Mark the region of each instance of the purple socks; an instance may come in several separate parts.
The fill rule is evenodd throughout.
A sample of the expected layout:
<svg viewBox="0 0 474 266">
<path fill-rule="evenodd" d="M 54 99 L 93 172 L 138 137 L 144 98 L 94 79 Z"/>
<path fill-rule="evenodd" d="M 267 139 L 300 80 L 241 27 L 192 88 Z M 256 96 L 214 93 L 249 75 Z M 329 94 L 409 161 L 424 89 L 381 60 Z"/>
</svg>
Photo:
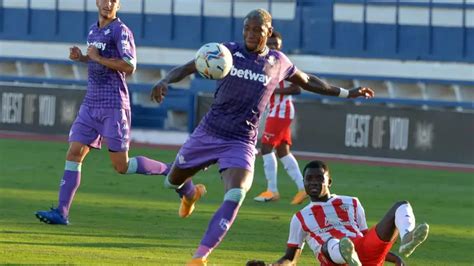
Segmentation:
<svg viewBox="0 0 474 266">
<path fill-rule="evenodd" d="M 67 217 L 76 191 L 80 185 L 81 177 L 81 164 L 76 162 L 66 161 L 66 165 L 63 177 L 61 181 L 59 195 L 59 201 L 58 208 L 61 213 L 64 217 Z"/>
<path fill-rule="evenodd" d="M 181 199 L 184 196 L 189 199 L 190 198 L 194 197 L 195 187 L 191 179 L 189 179 L 183 184 L 181 188 L 176 189 L 176 191 L 179 195 Z"/>
<path fill-rule="evenodd" d="M 210 222 L 207 230 L 200 244 L 193 257 L 196 258 L 206 258 L 211 252 L 222 240 L 230 228 L 234 221 L 240 207 L 240 203 L 233 201 L 225 200 L 221 206 L 216 212 L 212 218 Z"/>
</svg>

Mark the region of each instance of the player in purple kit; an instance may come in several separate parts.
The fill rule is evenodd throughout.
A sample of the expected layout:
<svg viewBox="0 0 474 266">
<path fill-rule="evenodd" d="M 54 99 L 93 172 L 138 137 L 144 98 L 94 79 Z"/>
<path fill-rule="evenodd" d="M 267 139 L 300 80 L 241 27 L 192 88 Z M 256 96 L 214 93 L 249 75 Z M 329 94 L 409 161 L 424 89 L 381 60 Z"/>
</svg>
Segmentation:
<svg viewBox="0 0 474 266">
<path fill-rule="evenodd" d="M 269 49 L 266 44 L 272 33 L 272 17 L 266 10 L 258 9 L 252 11 L 245 17 L 243 31 L 244 43 L 224 43 L 233 55 L 233 67 L 228 76 L 218 81 L 213 103 L 209 111 L 180 150 L 172 168 L 165 181 L 165 186 L 176 189 L 181 198 L 179 213 L 180 217 L 187 217 L 193 212 L 195 203 L 206 191 L 204 185 L 194 185 L 191 179 L 198 171 L 214 163 L 218 163 L 225 190 L 224 202 L 212 217 L 207 230 L 189 265 L 206 265 L 208 256 L 221 241 L 231 226 L 252 183 L 255 157 L 257 133 L 260 118 L 276 86 L 283 80 L 287 80 L 309 91 L 322 94 L 350 98 L 362 96 L 368 98 L 373 97 L 373 91 L 368 88 L 356 88 L 349 90 L 329 85 L 315 76 L 306 74 L 296 68 L 282 52 Z M 151 96 L 154 101 L 161 102 L 166 94 L 168 84 L 176 82 L 197 71 L 193 59 L 187 63 L 172 70 L 153 87 Z"/>
<path fill-rule="evenodd" d="M 109 149 L 110 158 L 116 171 L 122 174 L 138 173 L 143 174 L 159 174 L 166 175 L 169 167 L 165 164 L 142 156 L 129 158 L 128 153 L 130 138 L 131 119 L 130 114 L 130 103 L 127 85 L 125 80 L 127 75 L 132 74 L 136 68 L 136 54 L 133 34 L 128 28 L 117 16 L 120 5 L 120 0 L 96 0 L 98 11 L 98 22 L 91 26 L 87 39 L 87 54 L 83 55 L 78 46 L 70 48 L 70 60 L 88 63 L 88 85 L 87 92 L 76 119 L 71 128 L 69 136 L 70 145 L 66 157 L 65 171 L 60 186 L 58 207 L 47 211 L 36 211 L 37 218 L 46 223 L 68 225 L 69 210 L 76 191 L 80 184 L 82 163 L 91 148 L 101 149 L 102 138 L 105 138 Z"/>
</svg>

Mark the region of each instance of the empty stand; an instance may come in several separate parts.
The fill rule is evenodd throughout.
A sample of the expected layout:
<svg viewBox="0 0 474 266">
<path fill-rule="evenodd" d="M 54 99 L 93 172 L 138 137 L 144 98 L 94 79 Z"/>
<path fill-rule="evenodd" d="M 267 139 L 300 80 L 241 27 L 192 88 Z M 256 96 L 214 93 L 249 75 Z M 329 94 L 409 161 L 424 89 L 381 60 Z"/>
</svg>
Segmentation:
<svg viewBox="0 0 474 266">
<path fill-rule="evenodd" d="M 450 84 L 437 84 L 430 83 L 426 84 L 426 91 L 427 97 L 429 100 L 433 100 L 433 99 L 437 100 L 450 101 L 459 101 L 461 100 L 458 96 L 456 92 L 456 88 Z"/>
<path fill-rule="evenodd" d="M 23 77 L 46 77 L 46 72 L 44 68 L 44 63 L 34 62 L 27 62 L 17 61 L 16 65 L 17 65 L 18 72 L 18 76 Z"/>
<path fill-rule="evenodd" d="M 462 101 L 469 102 L 474 102 L 474 86 L 472 85 L 461 85 L 463 86 L 459 86 L 460 90 L 460 94 L 462 98 Z"/>
<path fill-rule="evenodd" d="M 74 80 L 75 78 L 75 74 L 73 69 L 72 66 L 64 65 L 66 64 L 45 63 L 44 65 L 46 77 L 56 79 L 65 79 Z"/>
<path fill-rule="evenodd" d="M 390 89 L 393 93 L 393 98 L 411 99 L 418 100 L 424 100 L 427 98 L 426 96 L 424 87 L 419 83 L 410 83 L 392 82 L 388 82 L 387 84 Z"/>
<path fill-rule="evenodd" d="M 0 71 L 1 75 L 10 76 L 17 76 L 18 74 L 17 67 L 14 61 L 0 61 Z"/>
<path fill-rule="evenodd" d="M 162 73 L 162 69 L 152 68 L 146 68 L 139 67 L 136 71 L 131 77 L 132 78 L 132 82 L 137 83 L 153 83 L 157 81 L 163 77 Z"/>
<path fill-rule="evenodd" d="M 392 90 L 390 90 L 389 91 L 387 82 L 386 82 L 382 80 L 354 80 L 354 87 L 369 87 L 373 89 L 376 93 L 376 97 L 385 98 L 393 98 L 393 94 Z"/>
</svg>

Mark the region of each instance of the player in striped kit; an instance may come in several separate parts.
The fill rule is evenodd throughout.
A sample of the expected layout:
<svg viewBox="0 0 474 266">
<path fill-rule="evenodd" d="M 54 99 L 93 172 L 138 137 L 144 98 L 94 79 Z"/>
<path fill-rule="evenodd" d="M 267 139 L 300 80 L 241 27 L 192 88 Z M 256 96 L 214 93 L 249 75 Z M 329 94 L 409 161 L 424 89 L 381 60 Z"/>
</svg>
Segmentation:
<svg viewBox="0 0 474 266">
<path fill-rule="evenodd" d="M 303 178 L 297 161 L 290 151 L 290 147 L 292 144 L 290 127 L 295 115 L 295 109 L 292 100 L 292 95 L 300 94 L 301 90 L 299 86 L 285 81 L 281 81 L 270 98 L 269 109 L 264 131 L 261 140 L 261 151 L 264 164 L 264 170 L 267 181 L 267 190 L 266 190 L 253 199 L 260 202 L 274 201 L 280 198 L 277 186 L 277 177 L 278 167 L 276 156 L 272 149 L 276 149 L 276 152 L 286 171 L 291 178 L 296 184 L 298 191 L 291 202 L 293 204 L 301 204 L 307 197 L 303 183 Z M 280 50 L 282 46 L 282 35 L 278 32 L 274 30 L 266 45 L 271 49 Z"/>
<path fill-rule="evenodd" d="M 359 200 L 355 197 L 334 195 L 329 192 L 332 182 L 329 169 L 325 163 L 320 161 L 312 161 L 306 165 L 303 172 L 306 191 L 311 199 L 311 203 L 294 215 L 291 222 L 286 254 L 278 260 L 276 264 L 291 263 L 296 263 L 305 240 L 323 266 L 346 264 L 350 265 L 381 266 L 386 261 L 392 262 L 398 265 L 404 265 L 403 260 L 396 254 L 389 252 L 399 233 L 401 241 L 399 253 L 407 258 L 428 236 L 429 226 L 425 222 L 415 227 L 415 218 L 410 202 L 402 201 L 395 203 L 378 224 L 368 230 L 364 209 Z"/>
</svg>

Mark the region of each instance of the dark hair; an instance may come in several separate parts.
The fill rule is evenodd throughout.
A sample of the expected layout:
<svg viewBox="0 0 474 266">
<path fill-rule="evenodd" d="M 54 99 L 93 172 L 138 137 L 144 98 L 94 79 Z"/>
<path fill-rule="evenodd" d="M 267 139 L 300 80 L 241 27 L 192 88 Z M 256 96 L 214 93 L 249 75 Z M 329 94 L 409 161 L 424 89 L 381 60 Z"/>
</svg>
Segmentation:
<svg viewBox="0 0 474 266">
<path fill-rule="evenodd" d="M 271 34 L 270 38 L 277 38 L 281 40 L 283 40 L 281 33 L 277 32 L 279 31 L 273 30 L 272 35 Z"/>
<path fill-rule="evenodd" d="M 259 8 L 251 11 L 245 16 L 244 20 L 248 19 L 252 19 L 255 18 L 259 19 L 261 23 L 266 25 L 269 27 L 273 26 L 272 25 L 272 17 L 271 15 L 267 10 Z"/>
<path fill-rule="evenodd" d="M 329 171 L 329 167 L 322 161 L 316 160 L 314 160 L 306 164 L 303 171 L 303 175 L 304 175 L 307 169 L 323 169 L 328 175 L 330 180 L 332 179 Z"/>
</svg>

